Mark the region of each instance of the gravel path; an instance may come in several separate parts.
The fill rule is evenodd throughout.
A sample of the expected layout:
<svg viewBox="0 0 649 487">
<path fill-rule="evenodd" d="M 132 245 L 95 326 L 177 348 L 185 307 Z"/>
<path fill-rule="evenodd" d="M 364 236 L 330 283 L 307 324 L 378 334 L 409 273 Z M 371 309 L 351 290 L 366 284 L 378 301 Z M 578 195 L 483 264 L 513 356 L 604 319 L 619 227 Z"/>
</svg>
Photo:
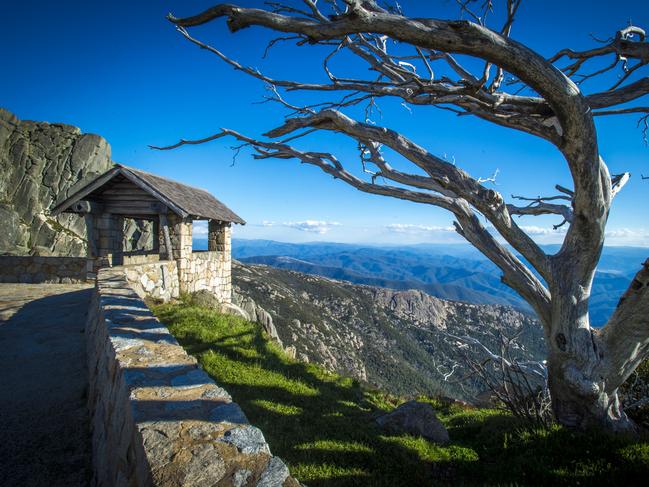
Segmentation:
<svg viewBox="0 0 649 487">
<path fill-rule="evenodd" d="M 84 332 L 85 318 L 92 290 L 89 285 L 0 284 L 0 486 L 88 486 L 90 475 L 90 443 L 86 402 L 87 373 Z"/>
</svg>

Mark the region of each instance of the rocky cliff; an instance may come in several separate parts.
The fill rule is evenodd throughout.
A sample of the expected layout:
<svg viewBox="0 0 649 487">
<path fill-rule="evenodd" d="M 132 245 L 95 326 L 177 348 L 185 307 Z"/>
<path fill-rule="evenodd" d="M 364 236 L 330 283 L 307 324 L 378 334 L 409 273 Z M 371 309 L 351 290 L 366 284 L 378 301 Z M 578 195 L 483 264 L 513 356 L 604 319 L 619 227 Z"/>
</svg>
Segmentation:
<svg viewBox="0 0 649 487">
<path fill-rule="evenodd" d="M 542 328 L 532 317 L 507 306 L 493 305 L 479 305 L 439 299 L 417 290 L 399 291 L 383 288 L 351 284 L 322 277 L 260 265 L 243 264 L 233 261 L 233 287 L 238 294 L 254 301 L 256 306 L 266 310 L 284 347 L 301 360 L 317 362 L 330 369 L 399 394 L 440 394 L 470 400 L 482 390 L 480 383 L 469 381 L 457 381 L 467 373 L 448 335 L 468 335 L 478 338 L 493 350 L 499 351 L 499 336 L 518 336 L 520 358 L 542 359 L 545 353 Z"/>
<path fill-rule="evenodd" d="M 55 202 L 66 197 L 112 166 L 110 146 L 102 137 L 92 134 L 82 134 L 79 128 L 67 125 L 19 120 L 14 114 L 0 108 L 0 221 L 3 227 L 0 233 L 0 254 L 86 256 L 86 233 L 84 220 L 72 214 L 50 217 L 49 210 Z M 145 245 L 150 239 L 148 226 L 130 221 L 125 228 L 125 240 L 127 245 Z"/>
</svg>

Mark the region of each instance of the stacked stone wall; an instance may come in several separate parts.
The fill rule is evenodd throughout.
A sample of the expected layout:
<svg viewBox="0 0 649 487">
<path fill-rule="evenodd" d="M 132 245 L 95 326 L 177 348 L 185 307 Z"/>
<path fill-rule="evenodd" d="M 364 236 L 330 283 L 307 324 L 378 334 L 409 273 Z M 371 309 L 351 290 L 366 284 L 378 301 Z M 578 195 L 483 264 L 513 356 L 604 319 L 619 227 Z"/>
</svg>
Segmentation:
<svg viewBox="0 0 649 487">
<path fill-rule="evenodd" d="M 147 264 L 159 262 L 161 261 L 161 257 L 158 253 L 144 252 L 134 252 L 130 253 L 123 253 L 123 265 L 130 265 Z"/>
<path fill-rule="evenodd" d="M 178 275 L 177 265 L 176 261 L 160 261 L 158 262 L 134 265 L 113 268 L 117 270 L 122 269 L 128 283 L 140 298 L 150 297 L 164 301 L 168 301 L 174 298 L 178 298 L 180 290 Z"/>
<path fill-rule="evenodd" d="M 189 271 L 185 275 L 186 280 L 184 284 L 186 291 L 191 293 L 201 290 L 207 290 L 214 294 L 220 302 L 230 303 L 232 298 L 231 275 L 231 256 L 230 251 L 225 252 L 217 251 L 202 251 L 193 253 L 191 261 L 189 263 Z"/>
<path fill-rule="evenodd" d="M 212 221 L 209 222 L 208 242 L 208 251 L 193 252 L 192 245 L 192 219 L 182 219 L 176 215 L 168 214 L 171 245 L 173 250 L 173 258 L 177 261 L 179 286 L 181 292 L 191 293 L 202 290 L 207 290 L 216 296 L 221 302 L 228 303 L 232 302 L 231 273 L 231 229 L 229 223 Z M 161 231 L 159 241 L 164 254 L 165 242 Z"/>
<path fill-rule="evenodd" d="M 75 283 L 87 281 L 89 259 L 77 257 L 55 257 L 33 256 L 0 256 L 0 282 L 9 283 Z M 92 262 L 89 269 L 92 270 Z"/>
<path fill-rule="evenodd" d="M 99 271 L 96 289 L 89 313 L 87 325 L 89 375 L 89 405 L 93 435 L 93 485 L 110 487 L 161 485 L 168 487 L 216 485 L 231 486 L 298 486 L 283 462 L 272 455 L 261 431 L 249 423 L 242 411 L 225 390 L 218 386 L 180 346 L 169 332 L 151 313 L 135 291 L 129 285 L 123 268 L 107 268 Z"/>
</svg>

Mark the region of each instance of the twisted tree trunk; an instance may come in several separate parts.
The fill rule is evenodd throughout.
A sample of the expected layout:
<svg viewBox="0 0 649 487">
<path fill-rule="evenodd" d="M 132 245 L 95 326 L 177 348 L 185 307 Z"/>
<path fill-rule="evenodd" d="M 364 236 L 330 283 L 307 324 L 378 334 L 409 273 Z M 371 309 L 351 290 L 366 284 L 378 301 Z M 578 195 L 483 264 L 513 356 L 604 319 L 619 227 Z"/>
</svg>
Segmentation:
<svg viewBox="0 0 649 487">
<path fill-rule="evenodd" d="M 554 333 L 553 338 L 549 341 L 548 366 L 548 382 L 554 415 L 559 423 L 569 427 L 585 428 L 600 427 L 614 431 L 635 431 L 635 425 L 621 409 L 616 389 L 622 384 L 607 379 L 608 364 L 605 350 L 597 333 L 583 324 L 569 321 L 572 312 L 559 312 L 553 325 Z"/>
<path fill-rule="evenodd" d="M 564 279 L 554 292 L 551 321 L 547 327 L 548 361 L 548 375 L 553 408 L 557 421 L 564 425 L 574 427 L 601 427 L 614 431 L 635 431 L 636 426 L 622 410 L 617 390 L 628 378 L 646 356 L 649 348 L 649 258 L 633 280 L 628 290 L 620 300 L 617 309 L 607 324 L 601 331 L 590 327 L 587 307 L 591 284 L 583 285 L 575 282 L 566 270 L 559 274 Z"/>
</svg>

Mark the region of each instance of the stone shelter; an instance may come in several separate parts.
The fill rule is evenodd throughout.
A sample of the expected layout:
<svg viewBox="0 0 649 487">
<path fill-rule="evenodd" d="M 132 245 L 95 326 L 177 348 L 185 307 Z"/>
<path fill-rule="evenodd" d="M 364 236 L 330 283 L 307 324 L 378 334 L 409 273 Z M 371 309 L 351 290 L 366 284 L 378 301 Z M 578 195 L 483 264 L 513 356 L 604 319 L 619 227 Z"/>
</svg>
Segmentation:
<svg viewBox="0 0 649 487">
<path fill-rule="evenodd" d="M 232 223 L 245 224 L 245 221 L 208 192 L 155 175 L 118 164 L 52 207 L 51 214 L 55 216 L 66 211 L 84 215 L 87 231 L 89 269 L 93 272 L 102 267 L 124 266 L 128 280 L 138 281 L 143 293 L 165 299 L 183 292 L 193 292 L 204 289 L 216 295 L 221 302 L 231 302 L 231 227 Z M 135 251 L 124 251 L 124 219 L 151 221 L 156 237 L 148 248 Z M 192 224 L 194 220 L 208 220 L 208 251 L 193 252 Z"/>
</svg>

